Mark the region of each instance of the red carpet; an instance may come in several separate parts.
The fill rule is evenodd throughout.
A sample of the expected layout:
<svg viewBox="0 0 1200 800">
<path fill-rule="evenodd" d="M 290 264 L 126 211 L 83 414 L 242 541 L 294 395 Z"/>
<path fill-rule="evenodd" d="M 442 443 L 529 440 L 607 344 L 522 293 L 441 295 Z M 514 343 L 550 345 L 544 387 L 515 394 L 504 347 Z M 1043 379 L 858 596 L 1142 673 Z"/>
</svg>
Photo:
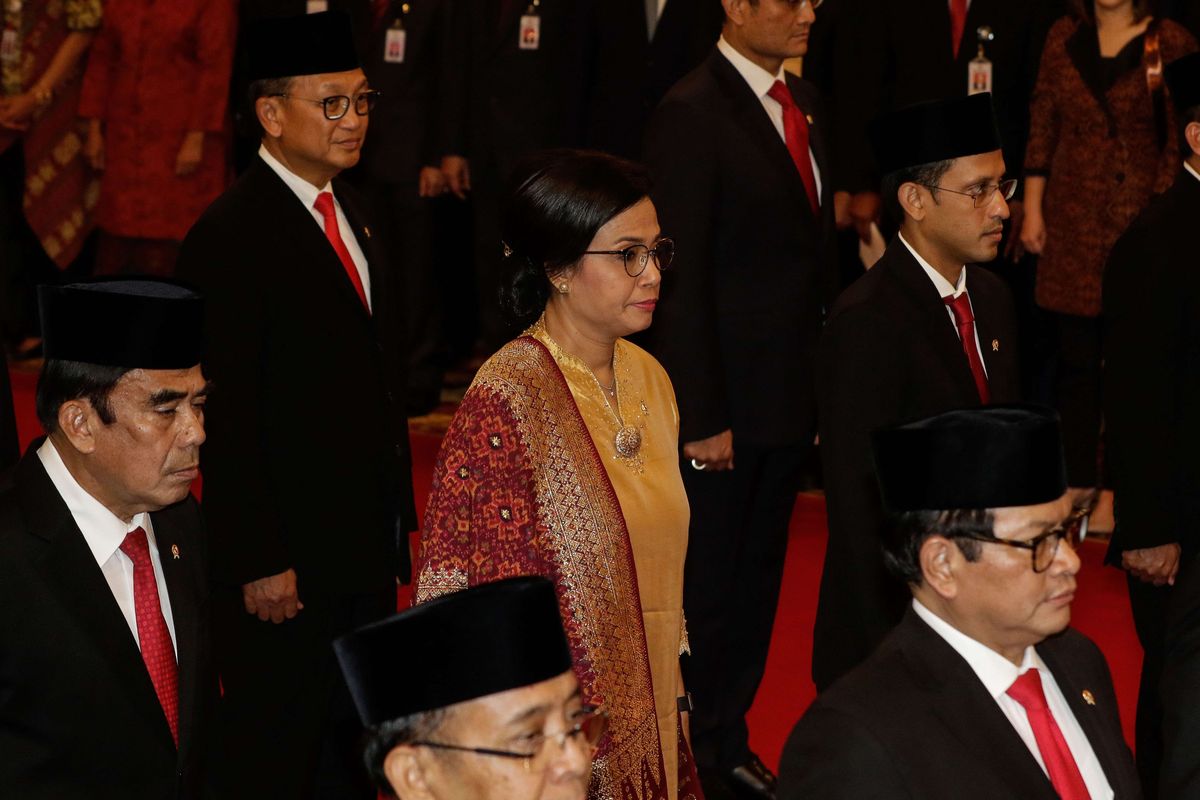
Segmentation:
<svg viewBox="0 0 1200 800">
<path fill-rule="evenodd" d="M 751 744 L 768 766 L 775 767 L 788 732 L 816 694 L 810 678 L 811 636 L 826 535 L 824 504 L 820 495 L 800 495 L 793 515 L 784 582 L 766 674 L 750 716 Z M 1105 544 L 1088 541 L 1083 547 L 1083 562 L 1073 619 L 1076 627 L 1097 642 L 1107 657 L 1113 675 L 1127 740 L 1132 744 L 1134 718 L 1141 654 L 1133 629 L 1123 576 L 1119 571 L 1101 565 Z M 412 436 L 415 491 L 420 512 L 424 509 L 439 441 L 436 435 L 414 430 Z M 35 375 L 16 372 L 12 373 L 20 436 L 25 445 L 41 432 L 33 408 Z M 407 592 L 402 591 L 402 602 L 407 605 Z"/>
</svg>

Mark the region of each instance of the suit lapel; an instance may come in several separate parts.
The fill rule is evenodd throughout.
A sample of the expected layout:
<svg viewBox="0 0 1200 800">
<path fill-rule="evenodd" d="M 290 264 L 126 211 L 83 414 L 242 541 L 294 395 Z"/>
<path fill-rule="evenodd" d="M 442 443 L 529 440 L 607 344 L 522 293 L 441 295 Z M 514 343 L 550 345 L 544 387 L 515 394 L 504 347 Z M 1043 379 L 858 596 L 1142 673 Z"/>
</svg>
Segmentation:
<svg viewBox="0 0 1200 800">
<path fill-rule="evenodd" d="M 877 268 L 884 267 L 887 275 L 897 286 L 910 303 L 920 326 L 939 362 L 945 365 L 961 397 L 974 399 L 973 405 L 978 404 L 978 392 L 961 342 L 948 315 L 942 298 L 924 270 L 897 236 L 889 246 Z"/>
<path fill-rule="evenodd" d="M 1110 726 L 1104 717 L 1104 712 L 1098 705 L 1087 703 L 1084 697 L 1085 690 L 1093 697 L 1092 690 L 1099 690 L 1098 686 L 1089 686 L 1087 680 L 1065 660 L 1059 658 L 1051 643 L 1044 643 L 1037 647 L 1038 653 L 1050 669 L 1072 712 L 1092 747 L 1105 773 L 1106 778 L 1118 797 L 1122 797 L 1121 787 L 1123 775 L 1118 766 L 1129 760 L 1124 741 L 1114 737 Z"/>
<path fill-rule="evenodd" d="M 195 700 L 199 692 L 195 668 L 199 663 L 199 622 L 194 601 L 196 590 L 185 560 L 192 555 L 180 547 L 169 522 L 161 512 L 152 515 L 154 533 L 173 618 L 178 663 L 180 712 L 179 727 L 179 748 L 181 757 L 186 755 L 192 745 L 191 734 L 195 727 L 193 723 L 196 713 Z"/>
<path fill-rule="evenodd" d="M 777 173 L 784 176 L 784 180 L 797 202 L 808 216 L 812 216 L 812 210 L 805 187 L 786 145 L 771 121 L 760 100 L 734 66 L 719 51 L 714 50 L 709 59 L 709 66 L 719 86 L 732 107 L 732 116 L 754 143 L 755 149 L 764 154 L 773 164 Z"/>
<path fill-rule="evenodd" d="M 985 765 L 994 771 L 994 783 L 1011 790 L 1011 796 L 1032 800 L 1057 798 L 1050 782 L 1025 744 L 970 666 L 953 648 L 909 609 L 898 627 L 900 646 L 912 668 L 915 681 L 931 695 L 927 705 L 963 747 L 975 756 L 977 765 Z M 977 777 L 978 782 L 988 784 L 987 778 Z"/>
<path fill-rule="evenodd" d="M 147 724 L 158 729 L 166 745 L 174 749 L 169 727 L 139 649 L 105 579 L 73 518 L 32 449 L 18 468 L 17 479 L 23 510 L 32 533 L 47 542 L 47 548 L 39 565 L 49 585 L 57 587 L 56 594 L 68 616 L 75 621 L 79 632 L 109 662 L 117 679 L 117 690 L 127 695 L 131 706 L 147 720 Z"/>
</svg>

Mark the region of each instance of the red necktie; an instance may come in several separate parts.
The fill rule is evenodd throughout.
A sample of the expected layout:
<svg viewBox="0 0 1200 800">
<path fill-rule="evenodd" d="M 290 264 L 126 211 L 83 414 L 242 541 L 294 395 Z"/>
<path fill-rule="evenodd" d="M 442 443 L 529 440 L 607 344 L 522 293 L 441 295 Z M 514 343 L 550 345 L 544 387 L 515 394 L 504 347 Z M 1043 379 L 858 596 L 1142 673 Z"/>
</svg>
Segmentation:
<svg viewBox="0 0 1200 800">
<path fill-rule="evenodd" d="M 324 229 L 326 236 L 341 262 L 354 288 L 365 308 L 370 311 L 363 284 L 357 268 L 344 242 L 341 237 L 331 192 L 326 191 L 319 194 L 313 206 L 324 217 Z"/>
<path fill-rule="evenodd" d="M 987 404 L 990 400 L 990 395 L 987 378 L 978 349 L 974 320 L 968 293 L 964 291 L 956 297 L 946 296 L 943 301 L 953 314 L 957 330 L 972 373 L 981 402 Z"/>
<path fill-rule="evenodd" d="M 376 30 L 381 27 L 390 9 L 391 0 L 372 0 L 373 25 Z"/>
<path fill-rule="evenodd" d="M 1024 707 L 1040 753 L 1053 787 L 1062 800 L 1089 800 L 1090 796 L 1082 776 L 1059 727 L 1048 707 L 1038 669 L 1031 668 L 1019 676 L 1006 693 Z"/>
<path fill-rule="evenodd" d="M 172 736 L 178 746 L 179 699 L 178 694 L 178 667 L 169 631 L 162 613 L 156 580 L 145 531 L 140 526 L 127 534 L 120 548 L 134 564 L 134 599 L 138 636 L 141 653 L 159 701 L 168 722 Z"/>
<path fill-rule="evenodd" d="M 953 55 L 957 59 L 965 26 L 966 18 L 968 10 L 968 0 L 950 0 L 950 15 Z"/>
<path fill-rule="evenodd" d="M 796 104 L 783 81 L 776 80 L 767 94 L 782 106 L 785 140 L 787 148 L 804 184 L 813 211 L 818 213 L 820 204 L 816 186 L 815 176 L 809 150 L 809 130 L 807 117 Z"/>
</svg>

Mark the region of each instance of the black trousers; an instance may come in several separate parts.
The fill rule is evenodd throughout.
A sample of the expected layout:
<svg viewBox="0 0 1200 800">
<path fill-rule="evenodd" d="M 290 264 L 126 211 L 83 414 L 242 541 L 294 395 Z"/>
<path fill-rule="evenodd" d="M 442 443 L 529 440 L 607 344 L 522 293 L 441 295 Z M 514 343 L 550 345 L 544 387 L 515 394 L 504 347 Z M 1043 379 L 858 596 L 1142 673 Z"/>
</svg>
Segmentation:
<svg viewBox="0 0 1200 800">
<path fill-rule="evenodd" d="M 1163 672 L 1168 613 L 1173 587 L 1169 586 L 1156 587 L 1131 575 L 1127 579 L 1131 609 L 1137 635 L 1143 650 L 1143 658 L 1135 722 L 1135 760 L 1146 800 L 1153 800 L 1159 796 L 1159 776 L 1164 754 L 1163 727 L 1163 705 L 1160 693 L 1160 685 Z"/>
<path fill-rule="evenodd" d="M 1056 388 L 1056 409 L 1061 417 L 1064 447 L 1069 485 L 1081 487 L 1095 486 L 1106 483 L 1098 471 L 1102 413 L 1101 379 L 1102 375 L 1102 323 L 1100 319 L 1061 314 L 1055 314 L 1057 333 Z"/>
<path fill-rule="evenodd" d="M 40 328 L 37 311 L 36 286 L 40 283 L 52 282 L 58 271 L 27 222 L 23 210 L 25 166 L 22 144 L 18 141 L 0 153 L 0 347 L 18 342 L 24 337 L 37 335 Z"/>
<path fill-rule="evenodd" d="M 15 464 L 19 458 L 19 441 L 15 422 L 14 407 L 14 401 L 4 348 L 0 345 L 0 474 Z"/>
<path fill-rule="evenodd" d="M 363 765 L 361 753 L 362 728 L 332 650 L 332 640 L 356 627 L 389 616 L 396 608 L 395 589 L 360 595 L 325 595 L 305 592 L 301 585 L 300 598 L 305 607 L 294 619 L 278 624 L 262 622 L 245 611 L 240 587 L 218 587 L 213 593 L 213 639 L 223 691 L 220 720 L 222 752 L 217 753 L 223 796 L 237 800 L 374 799 L 376 795 Z"/>
<path fill-rule="evenodd" d="M 680 466 L 692 513 L 685 573 L 684 602 L 692 654 L 683 660 L 684 682 L 695 704 L 690 723 L 694 757 L 699 768 L 727 771 L 745 762 L 750 756 L 746 719 L 764 672 L 778 602 L 788 538 L 788 528 L 809 446 L 757 447 L 738 444 L 735 436 L 735 469 L 723 472 L 696 471 L 685 458 Z"/>
</svg>

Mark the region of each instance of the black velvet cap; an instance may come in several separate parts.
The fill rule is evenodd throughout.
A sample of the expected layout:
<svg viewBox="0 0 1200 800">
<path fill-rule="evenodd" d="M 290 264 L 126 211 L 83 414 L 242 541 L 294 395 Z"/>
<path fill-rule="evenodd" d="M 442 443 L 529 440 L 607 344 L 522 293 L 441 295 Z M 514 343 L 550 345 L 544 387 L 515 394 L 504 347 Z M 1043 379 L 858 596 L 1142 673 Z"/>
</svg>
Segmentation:
<svg viewBox="0 0 1200 800">
<path fill-rule="evenodd" d="M 1181 113 L 1200 104 L 1200 53 L 1192 53 L 1167 64 L 1164 70 L 1164 75 L 1171 97 L 1176 109 Z"/>
<path fill-rule="evenodd" d="M 1035 505 L 1056 500 L 1067 490 L 1066 472 L 1058 418 L 1052 410 L 1030 405 L 999 406 L 953 411 L 908 424 L 874 432 L 872 438 L 876 472 L 885 505 L 890 511 L 981 509 Z"/>
<path fill-rule="evenodd" d="M 1000 150 L 1001 142 L 990 93 L 982 93 L 965 97 L 933 101 L 910 106 L 882 115 L 871 123 L 869 132 L 873 150 L 881 176 L 901 169 Z"/>
<path fill-rule="evenodd" d="M 394 719 L 533 684 L 553 678 L 571 669 L 572 659 L 560 617 L 554 585 L 543 577 L 520 577 L 490 583 L 445 595 L 339 638 L 333 645 L 363 724 L 371 727 Z"/>
<path fill-rule="evenodd" d="M 249 66 L 249 80 L 258 80 L 350 71 L 361 66 L 355 47 L 350 18 L 345 12 L 328 11 L 314 14 L 254 20 L 247 28 L 246 35 Z"/>
<path fill-rule="evenodd" d="M 97 365 L 138 369 L 186 369 L 201 363 L 203 347 L 203 299 L 199 294 L 175 284 L 154 280 L 108 280 L 57 286 L 39 286 L 38 292 L 43 338 L 43 349 L 46 360 L 68 360 Z"/>
</svg>

